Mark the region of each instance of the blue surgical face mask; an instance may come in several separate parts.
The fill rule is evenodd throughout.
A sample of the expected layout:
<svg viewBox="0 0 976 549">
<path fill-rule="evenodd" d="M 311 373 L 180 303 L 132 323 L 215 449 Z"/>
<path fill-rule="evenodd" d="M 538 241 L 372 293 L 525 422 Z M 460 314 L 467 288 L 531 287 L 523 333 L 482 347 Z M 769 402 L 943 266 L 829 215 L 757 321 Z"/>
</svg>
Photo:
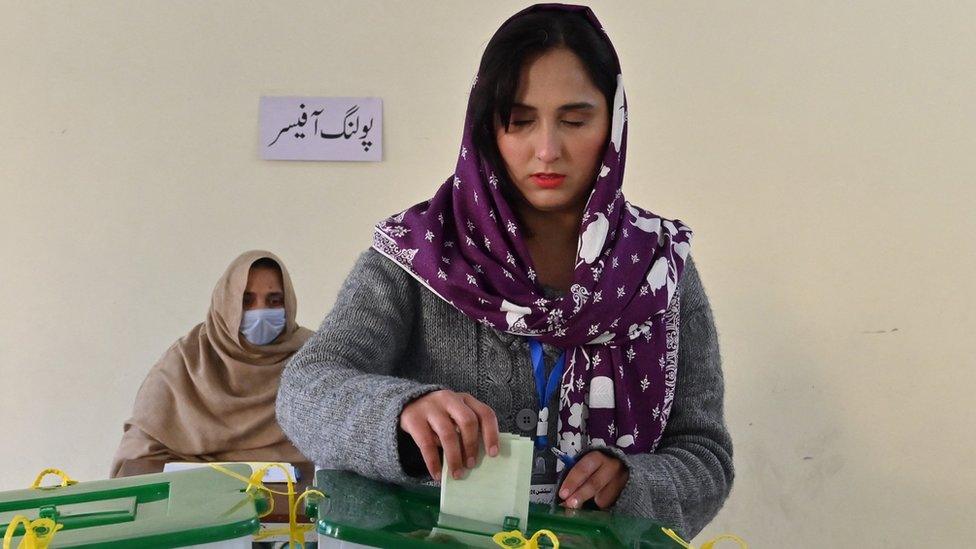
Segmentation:
<svg viewBox="0 0 976 549">
<path fill-rule="evenodd" d="M 240 331 L 251 344 L 261 346 L 270 343 L 282 333 L 286 325 L 285 308 L 276 308 L 274 309 L 255 309 L 244 311 Z"/>
</svg>

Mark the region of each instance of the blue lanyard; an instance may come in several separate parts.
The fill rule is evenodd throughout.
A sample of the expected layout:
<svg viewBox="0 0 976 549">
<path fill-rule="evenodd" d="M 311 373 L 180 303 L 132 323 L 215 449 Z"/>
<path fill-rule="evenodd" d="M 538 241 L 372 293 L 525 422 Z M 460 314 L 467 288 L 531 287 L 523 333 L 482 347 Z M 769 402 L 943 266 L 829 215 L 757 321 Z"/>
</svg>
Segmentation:
<svg viewBox="0 0 976 549">
<path fill-rule="evenodd" d="M 539 341 L 529 338 L 531 360 L 533 364 L 533 369 L 539 405 L 540 418 L 543 411 L 547 409 L 548 404 L 558 387 L 563 373 L 565 361 L 565 353 L 561 353 L 554 366 L 547 380 L 545 376 L 545 370 L 543 358 L 543 346 Z M 541 418 L 537 429 L 535 444 L 538 449 L 543 449 L 548 446 L 548 438 L 546 434 L 548 430 L 548 422 L 544 427 Z"/>
</svg>

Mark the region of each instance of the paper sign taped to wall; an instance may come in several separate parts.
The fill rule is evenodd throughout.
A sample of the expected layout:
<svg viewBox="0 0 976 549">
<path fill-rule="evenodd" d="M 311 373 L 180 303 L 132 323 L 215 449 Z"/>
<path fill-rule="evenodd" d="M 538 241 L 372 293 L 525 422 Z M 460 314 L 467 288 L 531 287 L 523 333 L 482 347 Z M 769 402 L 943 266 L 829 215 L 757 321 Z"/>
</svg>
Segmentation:
<svg viewBox="0 0 976 549">
<path fill-rule="evenodd" d="M 320 97 L 264 96 L 259 99 L 259 153 L 261 158 L 271 160 L 358 161 L 382 161 L 382 102 L 381 98 L 361 97 Z"/>
</svg>

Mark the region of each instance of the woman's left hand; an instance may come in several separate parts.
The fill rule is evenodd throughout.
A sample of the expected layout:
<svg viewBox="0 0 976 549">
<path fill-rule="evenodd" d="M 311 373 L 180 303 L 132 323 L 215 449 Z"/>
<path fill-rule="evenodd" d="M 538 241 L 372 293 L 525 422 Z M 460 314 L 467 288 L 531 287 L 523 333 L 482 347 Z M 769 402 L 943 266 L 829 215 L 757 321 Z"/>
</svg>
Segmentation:
<svg viewBox="0 0 976 549">
<path fill-rule="evenodd" d="M 560 488 L 559 495 L 564 501 L 563 505 L 572 508 L 580 508 L 585 501 L 594 498 L 598 508 L 606 509 L 615 503 L 626 484 L 629 478 L 629 471 L 622 461 L 600 451 L 592 451 L 585 454 L 570 470 L 564 479 Z"/>
</svg>

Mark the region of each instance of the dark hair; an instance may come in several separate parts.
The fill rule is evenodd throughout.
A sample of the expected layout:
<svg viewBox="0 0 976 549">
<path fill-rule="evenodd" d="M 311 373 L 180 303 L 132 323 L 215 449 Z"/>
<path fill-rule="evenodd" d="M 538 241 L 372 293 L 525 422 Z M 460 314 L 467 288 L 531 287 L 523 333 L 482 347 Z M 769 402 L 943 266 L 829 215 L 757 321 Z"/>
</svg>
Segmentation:
<svg viewBox="0 0 976 549">
<path fill-rule="evenodd" d="M 265 257 L 254 261 L 251 265 L 251 269 L 259 268 L 263 268 L 275 270 L 280 274 L 282 272 L 280 266 L 277 262 L 270 258 Z"/>
<path fill-rule="evenodd" d="M 496 143 L 494 125 L 496 117 L 508 124 L 522 66 L 531 57 L 559 47 L 567 47 L 581 60 L 591 80 L 606 98 L 608 113 L 612 110 L 619 69 L 614 53 L 606 37 L 583 14 L 554 10 L 543 10 L 528 13 L 510 21 L 497 31 L 488 43 L 481 60 L 477 80 L 471 94 L 471 108 L 474 144 L 494 170 L 510 203 L 513 191 Z"/>
</svg>

